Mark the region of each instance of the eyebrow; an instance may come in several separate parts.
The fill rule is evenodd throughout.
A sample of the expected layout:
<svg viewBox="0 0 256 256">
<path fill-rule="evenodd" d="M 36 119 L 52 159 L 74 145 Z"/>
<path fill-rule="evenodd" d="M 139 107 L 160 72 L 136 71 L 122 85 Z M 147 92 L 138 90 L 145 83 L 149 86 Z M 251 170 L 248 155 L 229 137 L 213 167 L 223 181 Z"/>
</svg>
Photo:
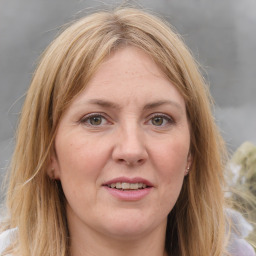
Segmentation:
<svg viewBox="0 0 256 256">
<path fill-rule="evenodd" d="M 152 109 L 163 105 L 171 105 L 178 109 L 178 110 L 182 111 L 182 108 L 180 104 L 174 101 L 170 100 L 161 100 L 159 101 L 158 101 L 146 104 L 143 109 L 146 110 Z"/>
<path fill-rule="evenodd" d="M 153 102 L 146 104 L 143 108 L 143 110 L 148 110 L 156 108 L 163 105 L 169 105 L 173 106 L 179 110 L 180 111 L 182 111 L 182 106 L 178 103 L 174 101 L 170 100 L 160 100 L 158 101 Z M 105 108 L 111 108 L 120 110 L 122 108 L 119 104 L 109 101 L 102 99 L 92 99 L 88 101 L 89 104 L 98 105 Z"/>
<path fill-rule="evenodd" d="M 117 104 L 116 103 L 101 99 L 92 99 L 88 101 L 89 104 L 98 105 L 106 108 L 121 109 L 121 106 Z"/>
</svg>

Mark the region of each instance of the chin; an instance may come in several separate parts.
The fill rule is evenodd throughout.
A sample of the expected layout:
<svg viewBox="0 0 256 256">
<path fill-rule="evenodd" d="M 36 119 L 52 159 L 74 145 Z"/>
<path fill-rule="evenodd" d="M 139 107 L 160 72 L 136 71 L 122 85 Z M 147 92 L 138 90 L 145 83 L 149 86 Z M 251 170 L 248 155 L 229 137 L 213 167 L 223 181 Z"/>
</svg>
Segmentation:
<svg viewBox="0 0 256 256">
<path fill-rule="evenodd" d="M 133 213 L 132 215 L 131 211 L 129 214 L 115 215 L 111 218 L 111 220 L 105 222 L 105 225 L 107 222 L 107 226 L 105 226 L 105 230 L 110 236 L 115 237 L 122 240 L 135 240 L 143 236 L 148 234 L 159 227 L 163 227 L 164 232 L 166 228 L 167 218 L 166 218 L 162 221 L 157 220 L 152 216 L 147 216 L 144 214 L 138 214 Z"/>
<path fill-rule="evenodd" d="M 115 226 L 110 229 L 107 230 L 106 235 L 115 239 L 120 240 L 127 241 L 136 240 L 150 233 L 151 229 L 147 228 L 144 228 L 142 229 L 135 226 L 129 226 L 129 228 L 117 226 Z"/>
</svg>

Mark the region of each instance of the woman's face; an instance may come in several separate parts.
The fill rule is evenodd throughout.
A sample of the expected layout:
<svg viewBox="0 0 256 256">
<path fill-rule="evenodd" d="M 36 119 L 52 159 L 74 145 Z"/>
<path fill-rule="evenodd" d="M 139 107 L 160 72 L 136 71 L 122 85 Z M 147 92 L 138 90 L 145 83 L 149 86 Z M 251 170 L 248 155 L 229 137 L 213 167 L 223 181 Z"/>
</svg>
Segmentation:
<svg viewBox="0 0 256 256">
<path fill-rule="evenodd" d="M 74 100 L 64 115 L 60 122 L 55 142 L 55 150 L 56 154 L 52 156 L 52 166 L 55 171 L 55 178 L 60 179 L 67 202 L 67 215 L 69 228 L 72 233 L 75 229 L 84 232 L 95 232 L 108 236 L 121 238 L 138 237 L 160 230 L 165 232 L 167 216 L 175 204 L 181 189 L 185 173 L 190 161 L 189 153 L 190 141 L 189 125 L 186 114 L 184 99 L 148 55 L 135 47 L 126 47 L 115 52 L 101 65 L 82 93 Z"/>
</svg>

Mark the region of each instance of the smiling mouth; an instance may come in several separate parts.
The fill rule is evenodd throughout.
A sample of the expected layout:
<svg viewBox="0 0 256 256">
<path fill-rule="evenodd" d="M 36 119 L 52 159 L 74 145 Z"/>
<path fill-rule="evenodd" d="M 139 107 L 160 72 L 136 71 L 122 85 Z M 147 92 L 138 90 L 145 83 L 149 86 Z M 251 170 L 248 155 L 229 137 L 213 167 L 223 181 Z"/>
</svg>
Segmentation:
<svg viewBox="0 0 256 256">
<path fill-rule="evenodd" d="M 119 182 L 115 182 L 117 183 L 113 183 L 106 185 L 110 188 L 120 190 L 126 191 L 135 190 L 139 190 L 144 189 L 150 187 L 143 183 L 135 183 Z"/>
</svg>

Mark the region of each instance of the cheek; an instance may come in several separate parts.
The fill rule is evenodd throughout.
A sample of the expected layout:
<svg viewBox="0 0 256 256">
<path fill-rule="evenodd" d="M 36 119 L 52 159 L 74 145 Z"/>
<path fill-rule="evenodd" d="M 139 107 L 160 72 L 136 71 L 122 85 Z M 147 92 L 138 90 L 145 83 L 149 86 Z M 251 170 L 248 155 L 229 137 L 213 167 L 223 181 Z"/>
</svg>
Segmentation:
<svg viewBox="0 0 256 256">
<path fill-rule="evenodd" d="M 96 199 L 92 191 L 97 191 L 101 184 L 99 178 L 109 157 L 109 151 L 106 143 L 103 144 L 102 141 L 89 139 L 84 139 L 82 135 L 77 136 L 74 135 L 67 137 L 64 140 L 62 136 L 57 137 L 55 143 L 58 160 L 59 179 L 61 181 L 64 193 L 67 199 L 70 204 L 78 203 L 81 201 L 86 201 L 88 205 L 93 205 L 93 203 Z"/>
<path fill-rule="evenodd" d="M 64 140 L 56 140 L 56 149 L 58 160 L 59 178 L 61 182 L 63 190 L 69 204 L 73 208 L 79 207 L 80 202 L 85 202 L 89 205 L 92 205 L 95 200 L 95 195 L 91 192 L 95 190 L 97 178 L 98 177 L 101 166 L 99 159 L 97 159 L 95 151 L 88 144 L 81 140 L 77 140 L 74 136 L 70 144 L 68 139 Z"/>
<path fill-rule="evenodd" d="M 65 140 L 61 138 L 56 138 L 56 149 L 60 171 L 60 175 L 68 175 L 68 173 L 85 176 L 88 178 L 92 175 L 89 174 L 97 174 L 97 170 L 100 170 L 107 158 L 107 153 L 106 149 L 95 140 L 93 142 L 87 139 L 83 139 L 84 136 L 71 136 L 71 138 L 65 138 Z"/>
<path fill-rule="evenodd" d="M 186 170 L 188 153 L 189 151 L 189 143 L 181 143 L 176 140 L 164 143 L 159 147 L 155 147 L 154 162 L 155 167 L 158 173 L 158 184 L 160 184 L 160 194 L 161 192 L 160 198 L 162 198 L 161 204 L 163 204 L 158 207 L 167 207 L 168 213 L 173 207 L 176 202 L 180 192 L 183 183 L 185 170 Z"/>
<path fill-rule="evenodd" d="M 158 169 L 162 174 L 168 176 L 166 177 L 170 177 L 178 175 L 178 176 L 182 174 L 183 175 L 187 165 L 188 159 L 189 149 L 189 145 L 188 140 L 181 140 L 181 141 L 173 139 L 174 140 L 167 140 L 163 143 L 161 143 L 158 147 L 154 147 L 154 153 L 152 153 L 154 160 L 153 160 L 158 167 Z"/>
</svg>

